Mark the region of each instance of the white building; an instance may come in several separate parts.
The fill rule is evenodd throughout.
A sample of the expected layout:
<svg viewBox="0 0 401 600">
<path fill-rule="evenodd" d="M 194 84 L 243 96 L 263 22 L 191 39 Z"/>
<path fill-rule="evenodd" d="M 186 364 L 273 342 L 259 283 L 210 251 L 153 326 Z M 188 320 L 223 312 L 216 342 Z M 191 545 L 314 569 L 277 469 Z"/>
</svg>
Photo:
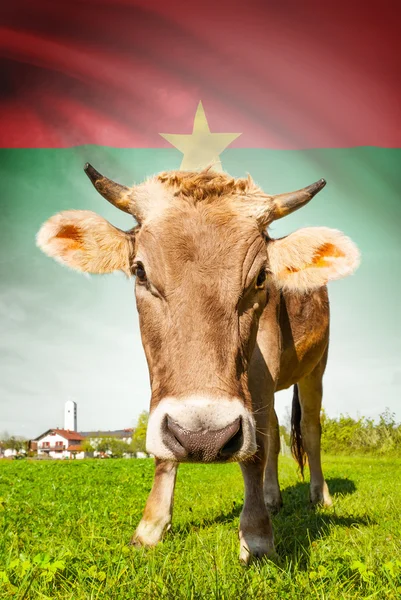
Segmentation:
<svg viewBox="0 0 401 600">
<path fill-rule="evenodd" d="M 68 431 L 72 431 L 77 432 L 77 403 L 71 400 L 69 400 L 65 403 L 64 420 L 64 429 Z"/>
<path fill-rule="evenodd" d="M 82 444 L 85 439 L 85 437 L 75 431 L 55 428 L 57 429 L 50 429 L 30 442 L 33 450 L 36 446 L 38 456 L 47 456 L 51 458 L 57 459 L 74 458 L 81 459 L 85 458 L 85 452 L 83 449 Z"/>
<path fill-rule="evenodd" d="M 4 458 L 10 458 L 16 456 L 17 456 L 18 452 L 16 449 L 6 448 L 3 453 Z"/>
</svg>

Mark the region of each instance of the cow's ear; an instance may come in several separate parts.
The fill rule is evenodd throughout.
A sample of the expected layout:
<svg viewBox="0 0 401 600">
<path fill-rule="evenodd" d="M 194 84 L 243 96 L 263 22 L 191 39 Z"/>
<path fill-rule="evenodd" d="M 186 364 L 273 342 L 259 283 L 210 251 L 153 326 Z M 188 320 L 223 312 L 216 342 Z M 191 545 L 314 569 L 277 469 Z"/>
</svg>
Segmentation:
<svg viewBox="0 0 401 600">
<path fill-rule="evenodd" d="M 118 229 L 101 217 L 91 211 L 65 211 L 54 216 L 44 223 L 37 235 L 37 245 L 45 254 L 70 267 L 79 271 L 96 274 L 109 273 L 120 270 L 130 275 L 130 261 L 134 248 L 134 236 Z"/>
<path fill-rule="evenodd" d="M 359 251 L 355 244 L 341 232 L 336 230 L 322 227 L 323 228 L 307 228 L 299 230 L 282 239 L 269 241 L 267 246 L 270 269 L 279 288 L 303 292 L 321 287 L 329 281 L 345 277 L 353 273 L 359 265 L 360 259 Z"/>
</svg>

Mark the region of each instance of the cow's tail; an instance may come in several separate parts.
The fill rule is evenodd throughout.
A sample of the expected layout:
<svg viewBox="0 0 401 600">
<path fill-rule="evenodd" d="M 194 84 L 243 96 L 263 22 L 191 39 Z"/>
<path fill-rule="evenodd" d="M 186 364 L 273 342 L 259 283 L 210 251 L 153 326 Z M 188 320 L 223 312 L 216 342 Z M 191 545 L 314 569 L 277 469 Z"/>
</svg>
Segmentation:
<svg viewBox="0 0 401 600">
<path fill-rule="evenodd" d="M 296 383 L 294 386 L 292 406 L 291 423 L 291 451 L 294 458 L 298 463 L 302 479 L 304 479 L 304 468 L 306 461 L 306 454 L 303 445 L 301 430 L 301 407 L 299 397 L 298 385 Z"/>
</svg>

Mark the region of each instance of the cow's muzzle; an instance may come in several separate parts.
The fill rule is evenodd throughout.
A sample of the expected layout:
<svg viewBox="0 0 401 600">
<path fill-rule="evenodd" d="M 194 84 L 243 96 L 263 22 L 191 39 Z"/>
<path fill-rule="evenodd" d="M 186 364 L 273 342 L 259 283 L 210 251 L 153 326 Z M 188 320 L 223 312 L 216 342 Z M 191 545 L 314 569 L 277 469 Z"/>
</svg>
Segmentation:
<svg viewBox="0 0 401 600">
<path fill-rule="evenodd" d="M 181 462 L 225 462 L 236 461 L 240 462 L 247 459 L 256 452 L 256 431 L 254 418 L 251 412 L 239 398 L 190 395 L 182 398 L 168 397 L 163 398 L 156 407 L 151 410 L 147 431 L 146 447 L 149 453 L 162 460 L 171 460 Z"/>
<path fill-rule="evenodd" d="M 240 416 L 228 426 L 216 430 L 202 429 L 197 431 L 193 431 L 185 429 L 175 422 L 171 417 L 167 415 L 164 422 L 162 435 L 164 443 L 174 454 L 178 460 L 189 462 L 225 462 L 229 460 L 239 451 L 243 444 L 242 420 Z"/>
</svg>

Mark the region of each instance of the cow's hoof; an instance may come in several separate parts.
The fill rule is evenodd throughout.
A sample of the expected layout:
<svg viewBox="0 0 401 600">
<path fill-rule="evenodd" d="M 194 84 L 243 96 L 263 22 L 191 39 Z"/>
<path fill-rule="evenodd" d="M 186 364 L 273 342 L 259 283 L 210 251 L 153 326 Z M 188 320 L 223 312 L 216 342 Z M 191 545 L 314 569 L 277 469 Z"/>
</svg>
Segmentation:
<svg viewBox="0 0 401 600">
<path fill-rule="evenodd" d="M 256 535 L 248 535 L 241 532 L 239 533 L 240 540 L 240 547 L 239 560 L 245 565 L 249 565 L 252 559 L 259 559 L 265 557 L 271 557 L 275 556 L 275 551 L 273 539 L 269 537 Z"/>
<path fill-rule="evenodd" d="M 330 507 L 333 505 L 333 502 L 328 489 L 326 482 L 325 481 L 323 487 L 319 486 L 315 486 L 310 488 L 310 501 L 313 506 L 317 506 Z"/>
<path fill-rule="evenodd" d="M 170 525 L 166 525 L 165 523 L 155 522 L 149 522 L 142 520 L 139 524 L 129 544 L 136 547 L 152 547 L 157 545 L 162 539 L 165 531 L 170 528 Z"/>
</svg>

